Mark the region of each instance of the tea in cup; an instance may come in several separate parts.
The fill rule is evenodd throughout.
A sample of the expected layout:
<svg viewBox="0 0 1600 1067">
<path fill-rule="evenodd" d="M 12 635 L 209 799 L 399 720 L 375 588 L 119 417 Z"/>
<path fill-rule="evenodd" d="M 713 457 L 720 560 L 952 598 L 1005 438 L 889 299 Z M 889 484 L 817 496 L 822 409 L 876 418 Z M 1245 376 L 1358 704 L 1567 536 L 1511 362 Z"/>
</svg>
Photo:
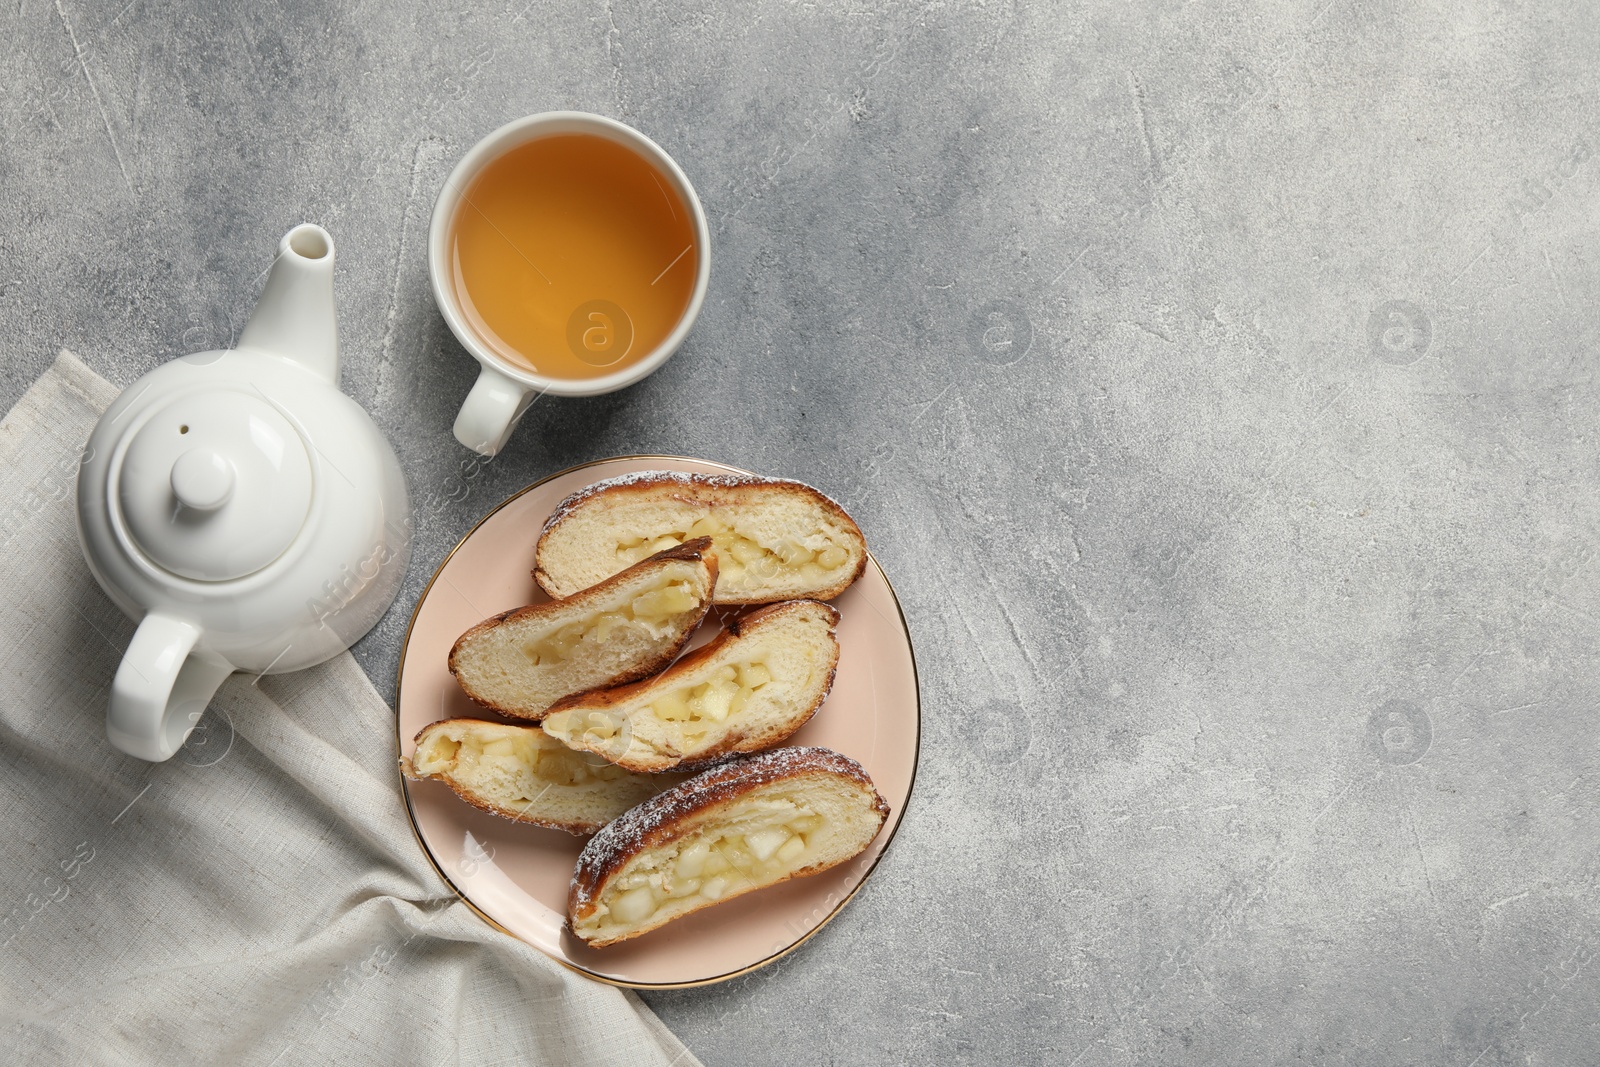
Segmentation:
<svg viewBox="0 0 1600 1067">
<path fill-rule="evenodd" d="M 435 299 L 455 335 L 480 364 L 480 373 L 453 426 L 458 441 L 485 455 L 496 455 L 533 399 L 543 393 L 570 396 L 598 395 L 634 384 L 663 364 L 683 342 L 703 302 L 709 277 L 708 228 L 700 202 L 679 166 L 649 138 L 618 121 L 583 113 L 555 111 L 518 120 L 498 129 L 470 150 L 451 173 L 435 205 L 430 228 L 429 265 Z"/>
</svg>

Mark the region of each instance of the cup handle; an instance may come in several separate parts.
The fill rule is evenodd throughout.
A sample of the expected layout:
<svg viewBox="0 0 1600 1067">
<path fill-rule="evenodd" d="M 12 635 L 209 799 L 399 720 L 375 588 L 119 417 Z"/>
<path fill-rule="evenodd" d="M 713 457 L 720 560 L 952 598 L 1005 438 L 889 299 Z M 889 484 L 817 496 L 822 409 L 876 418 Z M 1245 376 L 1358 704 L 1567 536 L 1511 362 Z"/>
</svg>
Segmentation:
<svg viewBox="0 0 1600 1067">
<path fill-rule="evenodd" d="M 118 750 L 151 762 L 165 761 L 178 751 L 220 685 L 233 670 L 232 666 L 214 657 L 190 654 L 201 633 L 192 623 L 151 612 L 141 622 L 114 676 L 107 719 L 107 737 Z"/>
<path fill-rule="evenodd" d="M 454 424 L 454 435 L 459 442 L 482 455 L 493 457 L 501 450 L 535 395 L 531 389 L 487 365 L 482 365 L 477 379 L 462 407 Z"/>
</svg>

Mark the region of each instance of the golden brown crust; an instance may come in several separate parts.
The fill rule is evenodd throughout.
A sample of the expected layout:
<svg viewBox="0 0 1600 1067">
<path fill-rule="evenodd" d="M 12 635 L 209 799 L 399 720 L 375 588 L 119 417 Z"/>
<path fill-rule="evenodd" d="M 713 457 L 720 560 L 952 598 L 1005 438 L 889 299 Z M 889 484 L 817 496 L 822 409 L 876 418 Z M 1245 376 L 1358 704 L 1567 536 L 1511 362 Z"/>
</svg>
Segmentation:
<svg viewBox="0 0 1600 1067">
<path fill-rule="evenodd" d="M 569 888 L 568 927 L 592 914 L 606 882 L 638 854 L 661 846 L 676 836 L 685 821 L 774 782 L 811 775 L 834 775 L 848 778 L 870 791 L 881 828 L 891 809 L 859 763 L 832 750 L 819 747 L 787 747 L 730 760 L 652 797 L 605 826 L 587 843 L 579 857 Z M 781 880 L 814 874 L 854 857 L 848 856 L 828 864 L 801 869 Z M 711 901 L 675 916 L 674 920 L 718 902 Z M 622 939 L 588 941 L 592 947 L 602 947 Z"/>
<path fill-rule="evenodd" d="M 560 830 L 579 836 L 591 835 L 605 825 L 606 821 L 584 820 L 568 821 L 528 814 L 527 809 L 512 810 L 486 799 L 450 774 L 426 775 L 417 771 L 409 757 L 402 756 L 399 760 L 400 771 L 404 777 L 413 781 L 438 781 L 450 787 L 462 800 L 484 812 L 516 822 Z M 442 719 L 423 727 L 413 738 L 413 748 L 421 746 L 425 735 L 430 731 L 460 721 L 476 723 L 481 720 Z M 666 774 L 655 779 L 662 785 L 674 784 L 684 778 L 683 774 Z M 518 727 L 529 731 L 533 727 Z"/>
<path fill-rule="evenodd" d="M 759 487 L 764 491 L 795 494 L 807 498 L 851 532 L 864 549 L 854 568 L 835 584 L 819 591 L 807 591 L 805 595 L 811 599 L 830 600 L 841 594 L 864 573 L 867 557 L 864 537 L 858 525 L 838 502 L 814 487 L 800 481 L 749 475 L 708 475 L 661 471 L 646 471 L 598 482 L 572 494 L 560 503 L 548 518 L 536 543 L 534 581 L 551 596 L 554 585 L 541 564 L 546 541 L 581 505 L 601 494 L 646 496 L 671 485 L 675 497 L 709 508 L 727 502 L 730 492 Z M 771 603 L 772 598 L 725 599 L 732 594 L 723 589 L 719 605 L 741 606 Z"/>
<path fill-rule="evenodd" d="M 564 831 L 577 836 L 586 836 L 594 833 L 604 824 L 591 822 L 563 822 L 558 820 L 533 817 L 524 812 L 518 813 L 486 801 L 474 791 L 462 785 L 453 776 L 446 774 L 429 776 L 416 772 L 408 757 L 400 757 L 401 775 L 413 781 L 437 781 L 446 785 L 462 800 L 481 811 L 513 821 Z M 418 733 L 414 741 L 420 742 L 421 737 L 433 724 Z"/>
<path fill-rule="evenodd" d="M 548 708 L 534 716 L 499 704 L 473 690 L 471 682 L 458 671 L 458 653 L 466 641 L 509 620 L 533 617 L 582 604 L 583 600 L 597 598 L 641 569 L 666 560 L 703 563 L 708 572 L 708 598 L 692 624 L 686 627 L 681 639 L 655 657 L 609 679 L 596 688 L 607 688 L 650 677 L 672 663 L 689 641 L 711 607 L 714 597 L 718 565 L 709 537 L 700 537 L 659 552 L 592 586 L 563 599 L 556 599 L 547 603 L 508 610 L 475 625 L 461 635 L 450 650 L 447 667 L 466 695 L 477 704 L 504 715 L 535 722 L 539 721 L 553 709 Z"/>
<path fill-rule="evenodd" d="M 603 822 L 563 822 L 556 819 L 538 819 L 525 812 L 511 811 L 483 798 L 482 794 L 458 782 L 453 774 L 419 774 L 417 769 L 412 766 L 410 758 L 400 757 L 400 773 L 414 782 L 442 782 L 450 787 L 451 791 L 479 810 L 511 821 L 546 827 L 553 830 L 563 830 L 579 837 L 586 837 L 602 827 Z M 412 744 L 421 744 L 423 735 L 439 723 L 430 723 L 417 731 Z"/>
<path fill-rule="evenodd" d="M 546 715 L 574 707 L 603 711 L 631 699 L 652 686 L 670 686 L 680 677 L 717 655 L 726 645 L 766 620 L 796 611 L 820 608 L 827 614 L 830 637 L 840 620 L 839 612 L 830 605 L 810 599 L 798 599 L 770 605 L 728 621 L 722 633 L 706 644 L 692 651 L 660 674 L 624 685 L 577 694 L 558 701 L 546 710 Z M 832 644 L 827 679 L 813 702 L 801 715 L 785 723 L 769 723 L 753 734 L 732 730 L 714 746 L 686 760 L 663 756 L 645 763 L 601 751 L 595 753 L 635 773 L 656 773 L 668 770 L 697 771 L 721 762 L 731 755 L 758 751 L 778 744 L 805 725 L 826 700 L 835 679 L 840 650 L 836 640 Z"/>
</svg>

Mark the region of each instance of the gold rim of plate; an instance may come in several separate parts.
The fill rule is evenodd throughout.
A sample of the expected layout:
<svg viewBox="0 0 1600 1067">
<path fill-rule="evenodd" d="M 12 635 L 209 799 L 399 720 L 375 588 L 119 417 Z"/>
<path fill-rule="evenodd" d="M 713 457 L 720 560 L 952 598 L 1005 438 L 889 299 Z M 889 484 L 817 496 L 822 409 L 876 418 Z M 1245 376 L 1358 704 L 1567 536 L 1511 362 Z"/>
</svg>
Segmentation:
<svg viewBox="0 0 1600 1067">
<path fill-rule="evenodd" d="M 413 607 L 404 636 L 396 674 L 394 759 L 400 790 L 413 835 L 433 869 L 461 902 L 496 930 L 534 947 L 562 966 L 588 978 L 615 987 L 650 990 L 693 988 L 721 983 L 752 972 L 782 959 L 818 934 L 852 901 L 888 854 L 913 797 L 920 762 L 921 720 L 920 682 L 909 627 L 896 590 L 870 550 L 867 558 L 889 589 L 905 636 L 911 663 L 916 706 L 916 729 L 911 776 L 897 820 L 877 857 L 852 888 L 820 922 L 784 948 L 749 965 L 717 976 L 681 982 L 630 982 L 597 973 L 522 939 L 482 910 L 450 879 L 421 835 L 405 777 L 399 770 L 401 738 L 400 729 L 400 704 L 404 671 L 412 633 L 419 611 L 449 561 L 484 523 L 521 496 L 552 480 L 592 467 L 619 461 L 652 461 L 710 463 L 724 468 L 731 473 L 755 476 L 752 472 L 714 461 L 662 454 L 633 454 L 609 457 L 575 465 L 547 475 L 508 496 L 479 519 L 440 562 Z"/>
</svg>

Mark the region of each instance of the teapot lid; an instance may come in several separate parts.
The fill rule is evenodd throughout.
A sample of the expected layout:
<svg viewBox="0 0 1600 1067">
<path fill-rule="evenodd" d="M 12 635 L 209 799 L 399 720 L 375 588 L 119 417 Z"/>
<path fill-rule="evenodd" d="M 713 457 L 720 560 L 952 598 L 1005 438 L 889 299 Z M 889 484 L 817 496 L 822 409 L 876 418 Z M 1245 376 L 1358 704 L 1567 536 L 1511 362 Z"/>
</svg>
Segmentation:
<svg viewBox="0 0 1600 1067">
<path fill-rule="evenodd" d="M 226 581 L 254 573 L 282 555 L 303 528 L 311 505 L 312 467 L 302 437 L 278 409 L 258 393 L 215 387 L 186 392 L 153 409 L 132 432 L 119 468 L 112 473 L 112 491 L 129 541 L 151 562 L 176 575 L 206 581 Z"/>
</svg>

